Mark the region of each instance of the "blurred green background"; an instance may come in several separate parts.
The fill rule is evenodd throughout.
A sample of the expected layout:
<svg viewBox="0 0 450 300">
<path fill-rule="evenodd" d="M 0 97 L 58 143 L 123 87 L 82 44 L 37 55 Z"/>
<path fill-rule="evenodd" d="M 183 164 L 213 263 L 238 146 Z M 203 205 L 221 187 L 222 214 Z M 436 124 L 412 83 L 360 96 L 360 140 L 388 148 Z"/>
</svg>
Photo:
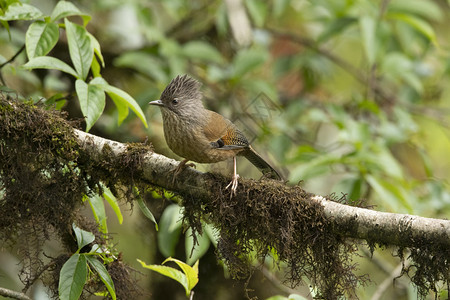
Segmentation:
<svg viewBox="0 0 450 300">
<path fill-rule="evenodd" d="M 107 98 L 105 112 L 89 132 L 121 142 L 142 142 L 148 137 L 157 152 L 178 159 L 168 148 L 163 137 L 161 115 L 157 108 L 148 106 L 149 101 L 158 99 L 165 86 L 178 74 L 189 74 L 203 83 L 205 106 L 220 113 L 236 123 L 252 142 L 253 146 L 293 184 L 300 183 L 307 191 L 323 195 L 347 196 L 354 201 L 361 199 L 376 210 L 440 218 L 450 218 L 449 174 L 450 170 L 450 94 L 449 25 L 450 8 L 448 1 L 402 0 L 383 1 L 355 0 L 308 1 L 296 0 L 265 1 L 261 0 L 193 1 L 171 0 L 161 1 L 139 0 L 72 1 L 80 10 L 93 17 L 87 28 L 99 41 L 106 65 L 101 74 L 109 83 L 122 89 L 134 97 L 146 114 L 148 129 L 132 112 L 119 127 L 116 106 Z M 139 211 L 123 204 L 124 223 L 120 226 L 111 211 L 108 221 L 109 229 L 125 261 L 138 270 L 139 284 L 145 292 L 142 299 L 185 299 L 183 288 L 165 277 L 141 268 L 136 259 L 159 265 L 168 254 L 186 261 L 184 237 L 179 228 L 167 235 L 172 241 L 160 242 L 153 225 Z M 71 118 L 83 118 L 74 93 L 74 79 L 60 72 L 49 70 L 28 71 L 20 68 L 28 59 L 23 52 L 14 62 L 3 67 L 1 73 L 5 85 L 25 97 L 49 98 L 59 93 L 66 100 L 58 102 Z M 360 299 L 416 299 L 416 293 L 408 278 L 402 277 L 392 283 L 392 278 L 399 275 L 400 260 L 391 256 L 396 250 L 391 248 L 377 249 L 372 259 L 368 258 L 369 252 L 361 247 L 361 257 L 354 257 L 362 273 L 370 274 L 371 282 L 356 291 Z M 212 244 L 200 261 L 200 281 L 195 290 L 195 299 L 244 299 L 244 283 L 231 280 L 217 261 Z M 256 272 L 247 288 L 254 289 L 248 294 L 264 299 L 276 295 L 295 293 L 311 298 L 308 285 L 293 290 L 283 285 L 283 268 L 272 270 L 269 263 L 264 270 Z M 28 22 L 11 22 L 11 40 L 6 29 L 0 29 L 0 64 L 11 58 L 24 43 Z M 0 255 L 0 285 L 20 291 L 21 285 L 17 278 L 16 264 L 20 259 L 14 252 L 4 250 Z M 242 158 L 237 166 L 242 177 L 260 178 L 260 173 Z M 69 62 L 66 40 L 62 36 L 50 55 Z M 232 173 L 231 162 L 212 165 L 198 165 L 199 170 Z M 170 202 L 157 199 L 149 204 L 158 221 Z M 46 14 L 50 14 L 57 1 L 29 1 Z M 37 285 L 35 299 L 46 299 L 44 288 Z M 59 246 L 49 243 L 45 252 L 57 252 Z M 181 219 L 173 212 L 173 223 Z M 92 214 L 87 206 L 85 215 L 90 218 Z"/>
</svg>

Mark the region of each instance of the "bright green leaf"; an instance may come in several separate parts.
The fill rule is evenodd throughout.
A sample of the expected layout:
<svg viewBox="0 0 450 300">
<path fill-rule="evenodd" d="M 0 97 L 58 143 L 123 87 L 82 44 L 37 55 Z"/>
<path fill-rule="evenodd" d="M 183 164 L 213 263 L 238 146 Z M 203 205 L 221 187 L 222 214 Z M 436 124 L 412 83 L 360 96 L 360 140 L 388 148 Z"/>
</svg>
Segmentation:
<svg viewBox="0 0 450 300">
<path fill-rule="evenodd" d="M 137 202 L 139 206 L 140 209 L 144 215 L 154 223 L 157 231 L 159 230 L 157 221 L 152 213 L 148 208 L 141 197 L 137 197 Z"/>
<path fill-rule="evenodd" d="M 55 7 L 51 15 L 51 22 L 54 22 L 65 17 L 78 15 L 82 17 L 84 22 L 84 27 L 87 24 L 91 17 L 88 15 L 82 13 L 73 3 L 66 1 L 59 1 Z"/>
<path fill-rule="evenodd" d="M 103 56 L 101 52 L 101 47 L 98 41 L 92 34 L 88 32 L 88 35 L 91 40 L 92 45 L 95 53 L 96 55 L 99 59 L 101 63 L 101 65 L 104 69 L 105 65 Z"/>
<path fill-rule="evenodd" d="M 188 289 L 189 293 L 187 291 L 188 296 L 190 292 L 195 286 L 198 282 L 198 267 L 199 261 L 197 260 L 193 267 L 177 259 L 170 257 L 169 257 L 161 264 L 165 264 L 167 262 L 175 262 L 182 270 L 186 276 Z"/>
<path fill-rule="evenodd" d="M 26 33 L 26 48 L 27 54 L 29 59 L 39 56 L 44 56 L 49 53 L 51 49 L 55 46 L 58 40 L 59 36 L 59 32 L 58 25 L 54 23 L 47 23 L 40 21 L 36 21 L 30 25 Z"/>
<path fill-rule="evenodd" d="M 114 283 L 104 265 L 96 258 L 92 256 L 86 256 L 87 260 L 89 263 L 95 270 L 106 287 L 113 300 L 117 299 L 116 298 L 116 295 L 114 285 Z"/>
<path fill-rule="evenodd" d="M 391 12 L 398 12 L 417 15 L 426 18 L 436 21 L 441 21 L 443 18 L 443 11 L 438 3 L 432 1 L 426 0 L 415 0 L 412 2 L 409 0 L 397 0 L 389 2 L 388 11 Z"/>
<path fill-rule="evenodd" d="M 193 59 L 198 59 L 204 61 L 214 62 L 215 63 L 220 64 L 224 62 L 224 58 L 218 50 L 208 43 L 201 41 L 192 41 L 184 45 L 182 49 L 182 53 L 187 57 Z"/>
<path fill-rule="evenodd" d="M 202 235 L 197 234 L 197 239 L 198 245 L 194 245 L 194 239 L 192 236 L 192 229 L 189 227 L 185 234 L 185 246 L 186 258 L 187 256 L 186 262 L 190 265 L 199 260 L 208 250 L 211 242 L 210 241 L 208 234 L 204 231 Z"/>
<path fill-rule="evenodd" d="M 58 291 L 59 289 L 59 298 L 62 300 L 78 300 L 82 292 L 85 283 L 87 278 L 87 268 L 86 257 L 85 255 L 76 253 L 71 256 L 66 262 L 61 269 L 60 273 L 59 284 Z"/>
<path fill-rule="evenodd" d="M 363 44 L 368 61 L 371 66 L 375 63 L 376 53 L 376 20 L 372 17 L 368 16 L 364 16 L 359 19 L 360 28 L 362 37 Z"/>
<path fill-rule="evenodd" d="M 123 222 L 123 216 L 120 209 L 119 205 L 116 198 L 110 190 L 110 189 L 103 185 L 102 184 L 103 192 L 103 196 L 109 204 L 115 213 L 117 217 L 120 224 L 124 223 Z"/>
<path fill-rule="evenodd" d="M 174 268 L 166 266 L 158 265 L 148 265 L 144 262 L 138 259 L 137 259 L 140 264 L 145 268 L 155 271 L 180 283 L 185 289 L 186 293 L 188 296 L 190 292 L 188 284 L 187 276 L 182 272 Z"/>
<path fill-rule="evenodd" d="M 1 23 L 6 30 L 7 30 L 8 34 L 9 40 L 11 40 L 11 35 L 9 23 L 7 21 L 3 20 L 0 19 L 0 25 Z"/>
<path fill-rule="evenodd" d="M 102 113 L 104 109 L 105 105 L 105 94 L 103 90 L 99 86 L 91 84 L 86 84 L 82 79 L 78 79 L 75 85 L 77 94 L 79 99 L 81 111 L 85 117 L 86 123 L 86 132 L 88 132 L 98 119 Z"/>
<path fill-rule="evenodd" d="M 109 94 L 110 97 L 113 101 L 116 106 L 118 113 L 118 125 L 121 125 L 122 123 L 127 117 L 129 113 L 129 109 L 125 102 L 118 96 L 114 94 Z"/>
<path fill-rule="evenodd" d="M 65 23 L 67 39 L 68 40 L 69 52 L 71 59 L 79 78 L 85 80 L 87 77 L 90 67 L 92 63 L 94 52 L 90 39 L 85 28 L 69 21 L 70 20 L 65 19 Z"/>
<path fill-rule="evenodd" d="M 23 64 L 23 68 L 30 69 L 55 69 L 69 74 L 75 77 L 79 77 L 78 76 L 75 70 L 64 62 L 56 58 L 47 56 L 38 56 L 40 57 L 35 57 L 31 59 L 24 65 Z"/>
<path fill-rule="evenodd" d="M 99 85 L 114 101 L 119 111 L 119 124 L 120 122 L 120 117 L 124 115 L 123 109 L 125 105 L 133 110 L 138 117 L 139 117 L 146 127 L 148 126 L 145 116 L 142 110 L 138 104 L 129 94 L 122 90 L 118 88 L 112 86 L 107 83 L 104 79 L 100 77 L 96 77 L 89 83 L 92 84 Z"/>
<path fill-rule="evenodd" d="M 414 16 L 412 15 L 400 13 L 392 13 L 388 14 L 388 18 L 399 20 L 404 22 L 408 24 L 419 32 L 421 33 L 427 38 L 434 44 L 437 46 L 437 42 L 436 35 L 433 28 L 429 23 L 422 19 Z"/>
<path fill-rule="evenodd" d="M 78 248 L 78 250 L 82 249 L 85 246 L 89 244 L 95 240 L 95 235 L 90 232 L 83 230 L 76 226 L 74 222 L 72 226 L 76 237 Z"/>
<path fill-rule="evenodd" d="M 93 196 L 88 198 L 89 203 L 95 219 L 99 226 L 100 231 L 105 234 L 109 233 L 108 232 L 107 228 L 105 207 L 103 201 L 101 197 L 97 195 L 93 195 Z"/>
<path fill-rule="evenodd" d="M 94 54 L 93 60 L 91 64 L 91 70 L 93 77 L 101 77 L 100 70 L 101 72 L 101 68 L 99 63 L 95 55 Z"/>
<path fill-rule="evenodd" d="M 180 207 L 176 204 L 170 204 L 164 211 L 161 216 L 159 224 L 159 230 L 157 234 L 158 242 L 158 247 L 161 253 L 166 257 L 174 255 L 175 251 L 176 244 L 178 243 L 181 230 L 181 218 Z"/>
<path fill-rule="evenodd" d="M 9 5 L 7 9 L 3 15 L 0 15 L 0 20 L 6 21 L 19 20 L 35 20 L 43 17 L 44 16 L 41 11 L 37 8 L 31 5 L 23 3 L 16 2 Z"/>
</svg>

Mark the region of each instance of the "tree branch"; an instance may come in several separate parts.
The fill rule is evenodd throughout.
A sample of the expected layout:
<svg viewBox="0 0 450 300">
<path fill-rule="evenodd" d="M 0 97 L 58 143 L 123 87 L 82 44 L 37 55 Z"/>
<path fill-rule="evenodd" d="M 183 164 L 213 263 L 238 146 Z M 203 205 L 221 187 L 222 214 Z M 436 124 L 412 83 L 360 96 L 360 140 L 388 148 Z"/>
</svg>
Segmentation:
<svg viewBox="0 0 450 300">
<path fill-rule="evenodd" d="M 325 215 L 333 225 L 333 231 L 340 235 L 353 238 L 362 239 L 372 242 L 406 247 L 415 245 L 419 239 L 422 243 L 428 242 L 450 248 L 450 220 L 446 220 L 427 218 L 412 215 L 380 212 L 351 206 L 332 201 L 320 195 L 308 194 L 308 200 L 321 205 Z M 142 179 L 155 185 L 183 194 L 187 193 L 191 194 L 194 188 L 196 194 L 205 200 L 212 196 L 211 187 L 217 185 L 217 179 L 191 168 L 185 168 L 176 181 L 172 181 L 173 170 L 178 162 L 156 153 L 147 153 L 142 159 L 137 172 L 142 172 Z M 104 156 L 102 151 L 105 146 L 109 149 L 113 160 L 118 158 L 122 155 L 126 155 L 129 146 L 121 143 L 99 137 L 79 130 L 75 130 L 78 142 L 93 160 L 104 160 Z M 238 188 L 252 189 L 251 185 L 246 181 L 241 181 Z M 257 185 L 274 187 L 273 181 L 260 181 Z M 292 193 L 298 192 L 299 187 L 295 187 Z"/>
<path fill-rule="evenodd" d="M 22 300 L 31 300 L 31 298 L 24 294 L 20 292 L 15 291 L 8 289 L 0 287 L 0 295 L 5 297 Z"/>
</svg>

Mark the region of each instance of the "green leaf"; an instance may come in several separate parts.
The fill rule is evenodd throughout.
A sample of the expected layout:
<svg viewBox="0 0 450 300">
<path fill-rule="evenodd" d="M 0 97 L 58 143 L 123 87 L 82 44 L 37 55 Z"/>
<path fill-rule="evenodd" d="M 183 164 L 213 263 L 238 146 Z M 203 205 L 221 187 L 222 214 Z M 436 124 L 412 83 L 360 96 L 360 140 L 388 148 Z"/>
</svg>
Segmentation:
<svg viewBox="0 0 450 300">
<path fill-rule="evenodd" d="M 167 82 L 168 78 L 164 69 L 164 66 L 159 58 L 155 57 L 148 53 L 135 51 L 137 52 L 132 52 L 124 53 L 114 60 L 114 65 L 118 67 L 125 67 L 132 68 L 154 79 L 158 82 Z"/>
<path fill-rule="evenodd" d="M 357 18 L 351 17 L 343 17 L 341 18 L 335 19 L 327 25 L 323 32 L 319 35 L 318 40 L 319 43 L 322 43 L 326 41 L 332 37 L 338 34 L 341 34 L 347 27 L 351 25 L 357 21 Z"/>
<path fill-rule="evenodd" d="M 127 105 L 122 100 L 120 97 L 114 94 L 109 94 L 110 97 L 113 101 L 116 106 L 118 113 L 118 125 L 119 125 L 125 120 L 129 113 L 129 109 Z"/>
<path fill-rule="evenodd" d="M 137 202 L 138 204 L 140 209 L 144 215 L 154 223 L 157 231 L 159 230 L 157 221 L 152 213 L 148 208 L 141 197 L 139 197 L 137 198 Z"/>
<path fill-rule="evenodd" d="M 69 52 L 71 59 L 79 78 L 84 80 L 86 79 L 91 65 L 93 60 L 94 50 L 91 44 L 91 40 L 89 37 L 85 28 L 69 21 L 65 19 L 66 34 L 68 40 Z"/>
<path fill-rule="evenodd" d="M 416 15 L 436 21 L 441 21 L 443 18 L 443 11 L 440 6 L 436 3 L 432 1 L 426 0 L 415 0 L 412 2 L 409 0 L 397 0 L 389 2 L 388 11 L 391 12 L 400 12 L 408 14 L 412 14 Z"/>
<path fill-rule="evenodd" d="M 391 179 L 390 181 L 371 175 L 367 175 L 365 178 L 369 184 L 378 195 L 380 200 L 388 207 L 392 209 L 392 211 L 399 212 L 401 211 L 400 203 L 404 209 L 405 207 L 407 213 L 412 213 L 412 208 L 409 202 L 414 197 L 404 189 L 398 181 L 393 182 Z"/>
<path fill-rule="evenodd" d="M 413 88 L 420 94 L 423 92 L 423 86 L 421 81 L 417 74 L 414 71 L 414 62 L 410 60 L 408 56 L 403 53 L 391 52 L 385 56 L 380 67 L 388 79 L 390 77 L 397 81 L 400 79 L 404 80 L 407 83 Z"/>
<path fill-rule="evenodd" d="M 185 44 L 182 49 L 182 53 L 187 57 L 193 59 L 198 59 L 203 61 L 216 63 L 220 64 L 224 62 L 224 58 L 218 50 L 208 43 L 200 41 L 193 41 Z"/>
<path fill-rule="evenodd" d="M 110 190 L 110 189 L 103 185 L 102 184 L 103 190 L 103 196 L 109 204 L 115 213 L 118 219 L 120 225 L 121 224 L 123 223 L 123 216 L 120 209 L 119 205 L 116 198 Z"/>
<path fill-rule="evenodd" d="M 232 64 L 234 69 L 234 78 L 239 78 L 251 71 L 259 67 L 266 62 L 269 56 L 267 52 L 263 50 L 251 49 L 246 49 L 240 51 L 235 57 Z"/>
<path fill-rule="evenodd" d="M 62 300 L 77 300 L 80 296 L 87 278 L 87 268 L 86 257 L 85 255 L 76 253 L 71 256 L 66 262 L 61 269 L 60 273 L 59 284 L 59 298 Z"/>
<path fill-rule="evenodd" d="M 105 94 L 103 90 L 99 86 L 91 84 L 86 84 L 83 80 L 79 79 L 75 83 L 77 95 L 79 99 L 81 111 L 85 117 L 86 123 L 86 132 L 88 132 L 98 119 L 102 113 L 105 107 Z"/>
<path fill-rule="evenodd" d="M 56 58 L 47 56 L 38 56 L 40 57 L 35 57 L 31 59 L 24 65 L 23 64 L 23 68 L 30 69 L 55 69 L 69 74 L 77 78 L 78 78 L 78 76 L 75 70 L 64 62 Z"/>
<path fill-rule="evenodd" d="M 165 264 L 167 262 L 175 262 L 182 270 L 186 276 L 188 289 L 186 295 L 189 295 L 190 292 L 195 286 L 198 282 L 198 266 L 199 262 L 198 259 L 192 267 L 189 265 L 177 259 L 170 257 L 169 257 L 161 264 Z"/>
<path fill-rule="evenodd" d="M 26 33 L 26 49 L 29 59 L 39 56 L 44 56 L 49 53 L 51 49 L 55 46 L 58 40 L 59 36 L 59 32 L 58 25 L 54 23 L 47 23 L 40 21 L 36 21 L 30 25 Z"/>
<path fill-rule="evenodd" d="M 93 60 L 91 64 L 91 70 L 93 77 L 101 77 L 101 73 L 100 75 L 101 68 L 95 55 L 94 54 Z"/>
<path fill-rule="evenodd" d="M 94 52 L 99 59 L 101 63 L 101 65 L 104 69 L 105 65 L 103 56 L 101 52 L 101 47 L 98 41 L 93 35 L 88 32 L 88 35 L 91 40 L 91 43 L 93 47 L 94 51 Z"/>
<path fill-rule="evenodd" d="M 216 248 L 220 237 L 219 232 L 219 231 L 212 226 L 212 225 L 204 223 L 204 228 L 203 228 L 208 237 L 210 241 L 214 246 Z"/>
<path fill-rule="evenodd" d="M 257 27 L 262 27 L 264 24 L 267 14 L 268 10 L 267 6 L 267 2 L 263 0 L 248 0 L 244 2 L 246 5 L 250 16 Z"/>
<path fill-rule="evenodd" d="M 84 22 L 84 26 L 86 26 L 89 21 L 91 17 L 88 15 L 82 13 L 73 3 L 66 1 L 59 1 L 55 7 L 52 13 L 50 18 L 51 22 L 54 22 L 65 17 L 78 15 L 82 17 Z"/>
<path fill-rule="evenodd" d="M 368 16 L 364 16 L 359 19 L 360 28 L 364 47 L 369 64 L 372 65 L 375 63 L 376 53 L 376 20 L 372 17 Z"/>
<path fill-rule="evenodd" d="M 331 170 L 331 165 L 335 163 L 340 162 L 340 156 L 334 154 L 328 153 L 330 154 L 321 155 L 303 162 L 297 167 L 293 169 L 290 175 L 291 181 L 296 182 L 300 180 L 305 180 L 323 175 Z"/>
<path fill-rule="evenodd" d="M 89 263 L 95 270 L 106 287 L 113 300 L 117 299 L 116 298 L 116 295 L 114 285 L 114 283 L 104 265 L 96 258 L 92 256 L 86 256 L 87 260 Z"/>
<path fill-rule="evenodd" d="M 204 231 L 202 235 L 197 235 L 197 237 L 198 245 L 194 245 L 194 240 L 192 236 L 192 229 L 190 228 L 189 227 L 185 234 L 185 246 L 186 258 L 187 256 L 186 262 L 190 265 L 199 260 L 208 250 L 211 242 L 210 241 L 208 234 Z"/>
<path fill-rule="evenodd" d="M 93 195 L 93 196 L 88 198 L 89 203 L 95 219 L 99 226 L 99 229 L 101 233 L 107 234 L 108 232 L 107 228 L 105 207 L 103 201 L 101 197 L 97 195 Z"/>
<path fill-rule="evenodd" d="M 90 232 L 83 230 L 76 226 L 74 222 L 72 226 L 76 237 L 78 247 L 78 251 L 95 240 L 95 235 Z"/>
<path fill-rule="evenodd" d="M 0 24 L 2 24 L 4 26 L 8 33 L 9 40 L 11 40 L 11 36 L 10 27 L 8 22 L 4 20 L 1 20 L 1 16 L 0 19 Z"/>
<path fill-rule="evenodd" d="M 386 16 L 389 18 L 399 20 L 404 22 L 408 24 L 419 32 L 421 33 L 427 38 L 434 44 L 438 46 L 437 42 L 436 35 L 433 28 L 429 23 L 422 19 L 411 15 L 400 13 L 390 13 Z"/>
<path fill-rule="evenodd" d="M 279 0 L 272 2 L 273 7 L 272 12 L 272 13 L 275 18 L 279 18 L 284 13 L 291 3 L 290 0 Z"/>
<path fill-rule="evenodd" d="M 33 20 L 41 18 L 44 16 L 41 11 L 37 8 L 31 5 L 23 3 L 19 3 L 17 2 L 10 5 L 9 5 L 7 9 L 3 15 L 0 15 L 0 20 L 6 21 L 19 20 Z"/>
<path fill-rule="evenodd" d="M 107 83 L 104 79 L 100 77 L 96 77 L 89 83 L 92 84 L 99 85 L 113 100 L 118 108 L 119 112 L 119 118 L 125 114 L 125 118 L 128 113 L 127 111 L 126 115 L 123 111 L 125 106 L 131 108 L 135 113 L 139 117 L 146 127 L 148 127 L 146 119 L 144 114 L 142 110 L 138 104 L 129 94 L 122 90 L 118 88 L 112 86 Z M 120 124 L 120 119 L 119 122 Z"/>
<path fill-rule="evenodd" d="M 161 253 L 166 257 L 174 255 L 175 251 L 176 244 L 178 243 L 181 230 L 181 218 L 180 207 L 176 204 L 170 204 L 164 211 L 161 216 L 159 224 L 159 230 L 157 234 L 158 242 L 158 247 Z"/>
<path fill-rule="evenodd" d="M 188 288 L 188 285 L 187 276 L 182 272 L 181 271 L 171 267 L 159 265 L 148 265 L 144 262 L 138 259 L 137 259 L 140 264 L 145 268 L 155 271 L 180 283 L 185 289 L 187 295 L 189 295 L 190 291 Z"/>
</svg>

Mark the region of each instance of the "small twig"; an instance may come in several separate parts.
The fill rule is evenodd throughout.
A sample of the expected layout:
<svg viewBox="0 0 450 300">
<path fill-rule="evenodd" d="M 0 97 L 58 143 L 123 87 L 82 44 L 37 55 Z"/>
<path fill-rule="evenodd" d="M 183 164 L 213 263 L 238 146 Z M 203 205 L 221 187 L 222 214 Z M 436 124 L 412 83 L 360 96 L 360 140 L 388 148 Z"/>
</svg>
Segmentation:
<svg viewBox="0 0 450 300">
<path fill-rule="evenodd" d="M 191 289 L 190 296 L 189 300 L 193 300 L 194 295 L 194 291 L 192 290 Z"/>
<path fill-rule="evenodd" d="M 0 287 L 0 295 L 5 297 L 22 300 L 32 300 L 32 299 L 23 293 Z"/>
<path fill-rule="evenodd" d="M 410 263 L 407 259 L 404 264 L 400 263 L 381 284 L 380 284 L 375 292 L 372 297 L 371 300 L 376 300 L 381 299 L 384 293 L 398 276 L 399 273 L 400 275 L 403 268 L 407 268 L 410 264 Z"/>
<path fill-rule="evenodd" d="M 10 63 L 15 60 L 20 53 L 25 49 L 25 43 L 11 58 L 0 65 L 0 82 L 2 85 L 6 85 L 5 84 L 1 70 L 5 65 Z"/>
<path fill-rule="evenodd" d="M 23 293 L 27 292 L 27 291 L 34 283 L 37 279 L 39 279 L 42 274 L 48 269 L 56 264 L 56 261 L 54 260 L 52 261 L 43 267 L 44 268 L 37 273 L 32 280 L 28 281 L 24 288 L 22 290 Z"/>
<path fill-rule="evenodd" d="M 292 289 L 285 285 L 270 271 L 267 267 L 263 266 L 261 269 L 262 273 L 266 279 L 270 281 L 276 288 L 285 293 L 289 295 L 290 294 L 295 294 L 300 295 L 306 299 L 308 299 L 309 295 L 301 294 L 298 290 Z"/>
<path fill-rule="evenodd" d="M 19 54 L 20 56 L 20 54 L 25 48 L 25 43 L 10 59 L 0 65 L 0 69 L 4 67 L 5 65 L 10 63 L 16 59 Z"/>
</svg>

